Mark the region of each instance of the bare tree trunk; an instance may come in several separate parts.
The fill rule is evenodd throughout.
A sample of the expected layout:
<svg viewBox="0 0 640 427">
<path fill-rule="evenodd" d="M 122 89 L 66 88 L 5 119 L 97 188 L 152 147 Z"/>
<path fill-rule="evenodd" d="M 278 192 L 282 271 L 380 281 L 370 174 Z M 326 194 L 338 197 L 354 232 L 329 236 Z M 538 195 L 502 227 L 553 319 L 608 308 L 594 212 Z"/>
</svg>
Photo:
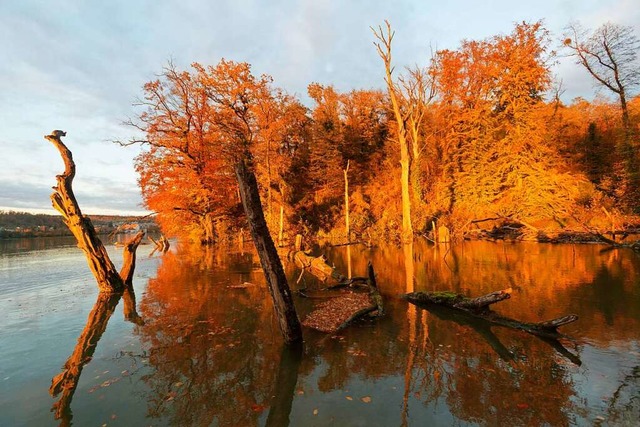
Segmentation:
<svg viewBox="0 0 640 427">
<path fill-rule="evenodd" d="M 281 332 L 286 343 L 293 343 L 302 340 L 301 326 L 294 306 L 291 293 L 282 265 L 265 220 L 256 179 L 254 174 L 247 165 L 245 159 L 236 161 L 235 170 L 244 210 L 248 220 L 251 232 L 273 301 Z"/>
<path fill-rule="evenodd" d="M 350 231 L 349 208 L 349 202 L 348 183 L 348 179 L 349 161 L 347 161 L 346 167 L 343 171 L 344 175 L 345 189 L 345 196 L 344 194 L 345 202 L 345 215 L 346 231 L 346 235 L 347 243 L 351 242 L 350 241 Z"/>
<path fill-rule="evenodd" d="M 137 248 L 141 242 L 143 237 L 145 233 L 141 230 L 134 238 L 125 244 L 123 251 L 123 263 L 122 268 L 119 274 L 124 283 L 125 287 L 131 287 L 135 268 L 136 258 L 136 252 Z"/>
<path fill-rule="evenodd" d="M 413 241 L 413 230 L 411 220 L 411 208 L 410 185 L 409 181 L 410 171 L 410 164 L 406 148 L 401 150 L 401 186 L 402 218 L 402 239 L 403 243 L 408 243 Z"/>
<path fill-rule="evenodd" d="M 381 43 L 375 43 L 379 55 L 383 61 L 385 68 L 385 80 L 392 105 L 397 128 L 397 136 L 400 147 L 401 180 L 402 200 L 402 238 L 403 242 L 408 242 L 413 240 L 413 231 L 411 221 L 411 205 L 409 181 L 410 173 L 410 157 L 407 136 L 407 129 L 406 125 L 407 115 L 402 112 L 399 90 L 393 80 L 392 73 L 394 68 L 392 65 L 392 52 L 391 47 L 394 34 L 391 30 L 389 22 L 385 20 L 386 28 L 386 35 L 381 26 L 377 31 L 373 30 L 375 36 Z"/>
<path fill-rule="evenodd" d="M 66 136 L 66 132 L 55 130 L 50 134 L 45 136 L 59 151 L 65 165 L 65 170 L 63 174 L 57 176 L 57 184 L 51 196 L 53 207 L 63 215 L 65 223 L 78 242 L 78 247 L 84 252 L 91 271 L 96 279 L 100 292 L 114 293 L 122 291 L 124 286 L 122 279 L 108 255 L 106 249 L 97 235 L 90 219 L 83 215 L 73 193 L 72 182 L 75 176 L 75 165 L 71 152 L 61 141 L 61 136 Z"/>
</svg>

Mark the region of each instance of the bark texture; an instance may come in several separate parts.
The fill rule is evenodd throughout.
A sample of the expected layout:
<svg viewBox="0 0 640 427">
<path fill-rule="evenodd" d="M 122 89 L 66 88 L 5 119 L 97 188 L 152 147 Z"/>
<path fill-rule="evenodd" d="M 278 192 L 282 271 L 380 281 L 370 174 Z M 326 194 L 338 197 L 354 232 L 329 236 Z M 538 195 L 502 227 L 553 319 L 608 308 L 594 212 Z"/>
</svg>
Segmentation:
<svg viewBox="0 0 640 427">
<path fill-rule="evenodd" d="M 66 131 L 54 130 L 51 134 L 45 136 L 58 150 L 64 162 L 65 170 L 62 174 L 57 175 L 57 184 L 51 197 L 53 207 L 63 215 L 65 223 L 78 242 L 78 247 L 84 252 L 89 266 L 96 280 L 100 292 L 110 293 L 121 292 L 124 288 L 124 283 L 108 255 L 106 249 L 97 235 L 90 219 L 82 214 L 72 189 L 72 183 L 75 176 L 75 165 L 71 151 L 61 142 L 61 137 L 66 136 Z"/>
<path fill-rule="evenodd" d="M 236 161 L 235 170 L 242 202 L 249 224 L 251 232 L 274 304 L 274 307 L 282 334 L 286 343 L 292 343 L 302 340 L 301 326 L 294 306 L 291 292 L 277 251 L 270 234 L 264 215 L 260 198 L 256 178 L 244 159 Z"/>
</svg>

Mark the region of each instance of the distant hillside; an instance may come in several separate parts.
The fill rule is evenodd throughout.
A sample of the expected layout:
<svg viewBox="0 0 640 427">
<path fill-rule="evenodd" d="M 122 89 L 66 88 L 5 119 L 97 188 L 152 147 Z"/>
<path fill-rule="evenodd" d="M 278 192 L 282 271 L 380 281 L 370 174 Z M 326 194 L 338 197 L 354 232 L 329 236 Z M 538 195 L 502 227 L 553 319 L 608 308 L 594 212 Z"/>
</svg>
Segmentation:
<svg viewBox="0 0 640 427">
<path fill-rule="evenodd" d="M 32 214 L 24 212 L 6 211 L 0 210 L 0 238 L 42 236 L 55 236 L 72 235 L 63 222 L 62 217 L 58 215 L 36 214 Z M 107 215 L 88 215 L 92 222 L 98 233 L 111 233 L 119 227 L 125 224 L 139 224 L 140 228 L 152 231 L 158 230 L 153 218 L 147 217 Z"/>
</svg>

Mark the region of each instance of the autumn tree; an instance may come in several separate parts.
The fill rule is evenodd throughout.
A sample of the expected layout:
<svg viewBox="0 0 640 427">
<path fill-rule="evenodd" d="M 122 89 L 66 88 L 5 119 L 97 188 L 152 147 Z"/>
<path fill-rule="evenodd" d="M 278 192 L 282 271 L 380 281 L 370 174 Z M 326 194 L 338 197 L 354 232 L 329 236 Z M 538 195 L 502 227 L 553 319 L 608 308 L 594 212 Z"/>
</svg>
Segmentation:
<svg viewBox="0 0 640 427">
<path fill-rule="evenodd" d="M 570 24 L 565 33 L 564 45 L 578 64 L 582 65 L 597 83 L 611 92 L 618 98 L 621 112 L 621 120 L 624 134 L 618 146 L 619 154 L 624 163 L 625 175 L 629 182 L 628 196 L 632 207 L 636 210 L 640 210 L 640 204 L 637 200 L 637 193 L 640 189 L 640 161 L 637 154 L 638 148 L 633 136 L 633 131 L 629 113 L 628 102 L 630 94 L 640 86 L 640 63 L 638 55 L 640 48 L 640 40 L 634 33 L 633 28 L 607 22 L 593 31 L 584 30 L 578 23 Z"/>
<path fill-rule="evenodd" d="M 264 106 L 275 102 L 270 76 L 253 77 L 249 64 L 222 60 L 216 66 L 204 66 L 194 62 L 192 72 L 186 71 L 179 72 L 171 67 L 164 73 L 163 78 L 145 85 L 146 107 L 134 125 L 145 133 L 146 140 L 133 141 L 151 146 L 150 154 L 142 155 L 140 168 L 147 168 L 151 181 L 143 190 L 161 190 L 156 203 L 170 203 L 179 200 L 182 193 L 185 203 L 196 202 L 198 210 L 175 205 L 173 211 L 186 211 L 207 217 L 222 214 L 236 202 L 235 194 L 238 189 L 246 217 L 267 280 L 282 333 L 286 342 L 301 341 L 301 330 L 285 275 L 264 217 L 258 184 L 255 175 L 254 150 L 258 139 L 271 137 L 267 124 L 272 116 L 261 114 L 272 106 Z M 197 194 L 190 193 L 192 185 Z"/>
<path fill-rule="evenodd" d="M 209 108 L 202 86 L 189 71 L 178 71 L 171 62 L 163 71 L 159 79 L 145 84 L 143 88 L 144 96 L 135 104 L 143 109 L 137 120 L 127 122 L 144 133 L 144 139 L 134 139 L 127 144 L 141 144 L 147 147 L 136 159 L 136 168 L 146 208 L 158 212 L 157 219 L 165 232 L 199 241 L 204 244 L 212 244 L 216 239 L 215 224 L 223 218 L 236 216 L 239 199 L 218 190 L 222 188 L 229 188 L 232 194 L 236 193 L 233 174 L 222 167 L 222 155 L 215 130 L 210 121 Z"/>
<path fill-rule="evenodd" d="M 510 34 L 497 36 L 481 41 L 464 41 L 459 50 L 438 52 L 434 71 L 439 91 L 437 107 L 446 118 L 444 137 L 440 141 L 446 164 L 443 168 L 446 185 L 438 189 L 447 193 L 448 211 L 459 229 L 471 219 L 482 217 L 507 217 L 525 222 L 542 219 L 567 216 L 578 194 L 581 176 L 570 173 L 551 140 L 545 139 L 547 121 L 544 96 L 550 85 L 548 33 L 539 23 L 518 23 Z"/>
<path fill-rule="evenodd" d="M 355 197 L 362 201 L 364 188 L 372 181 L 380 179 L 381 170 L 380 166 L 387 137 L 387 118 L 385 98 L 383 92 L 372 90 L 354 90 L 347 92 L 338 92 L 334 87 L 311 83 L 308 88 L 309 97 L 314 101 L 310 113 L 307 137 L 292 160 L 292 168 L 288 174 L 289 186 L 296 190 L 292 200 L 301 221 L 309 230 L 342 231 L 344 195 L 344 170 L 349 162 L 349 184 Z M 353 231 L 359 233 L 369 225 L 369 221 L 362 219 L 369 216 L 363 207 L 366 203 L 356 203 L 352 219 Z"/>
<path fill-rule="evenodd" d="M 306 109 L 299 100 L 279 89 L 274 89 L 272 96 L 272 101 L 259 104 L 256 114 L 262 131 L 256 136 L 254 154 L 257 178 L 260 184 L 262 195 L 266 201 L 266 216 L 269 227 L 273 231 L 277 223 L 284 221 L 285 210 L 291 213 L 292 195 L 291 186 L 285 178 L 292 168 L 299 150 L 305 143 L 309 132 L 310 122 Z M 274 212 L 274 206 L 277 202 L 280 209 L 280 222 Z M 281 235 L 283 230 L 278 230 Z"/>
</svg>

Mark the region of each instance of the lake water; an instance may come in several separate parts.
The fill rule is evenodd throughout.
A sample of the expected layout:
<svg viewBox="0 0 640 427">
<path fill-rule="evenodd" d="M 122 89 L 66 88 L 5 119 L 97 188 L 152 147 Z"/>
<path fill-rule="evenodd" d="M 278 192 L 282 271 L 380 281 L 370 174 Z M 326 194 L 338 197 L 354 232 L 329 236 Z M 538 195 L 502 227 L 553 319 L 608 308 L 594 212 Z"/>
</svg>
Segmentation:
<svg viewBox="0 0 640 427">
<path fill-rule="evenodd" d="M 129 298 L 101 298 L 81 252 L 70 239 L 31 239 L 0 242 L 0 425 L 148 426 L 153 425 L 275 426 L 534 425 L 637 425 L 640 414 L 640 255 L 626 250 L 605 251 L 603 246 L 470 242 L 449 249 L 420 242 L 402 248 L 383 246 L 371 249 L 359 246 L 318 249 L 345 275 L 365 276 L 368 261 L 373 262 L 387 312 L 383 318 L 361 321 L 332 336 L 306 329 L 304 350 L 284 350 L 258 259 L 251 249 L 178 247 L 165 254 L 149 256 L 150 246 L 140 246 L 134 283 L 138 309 Z M 532 323 L 575 312 L 580 320 L 560 329 L 568 336 L 558 342 L 545 341 L 524 332 L 488 325 L 442 310 L 427 311 L 408 304 L 398 296 L 409 291 L 451 290 L 473 297 L 512 286 L 512 298 L 494 305 L 498 313 Z M 300 272 L 289 262 L 285 266 L 293 288 L 320 286 L 308 273 L 295 285 Z M 303 318 L 319 300 L 296 297 L 299 314 Z M 62 382 L 55 398 L 48 393 L 54 377 Z M 120 250 L 112 246 L 107 247 L 117 266 L 121 262 Z"/>
</svg>

